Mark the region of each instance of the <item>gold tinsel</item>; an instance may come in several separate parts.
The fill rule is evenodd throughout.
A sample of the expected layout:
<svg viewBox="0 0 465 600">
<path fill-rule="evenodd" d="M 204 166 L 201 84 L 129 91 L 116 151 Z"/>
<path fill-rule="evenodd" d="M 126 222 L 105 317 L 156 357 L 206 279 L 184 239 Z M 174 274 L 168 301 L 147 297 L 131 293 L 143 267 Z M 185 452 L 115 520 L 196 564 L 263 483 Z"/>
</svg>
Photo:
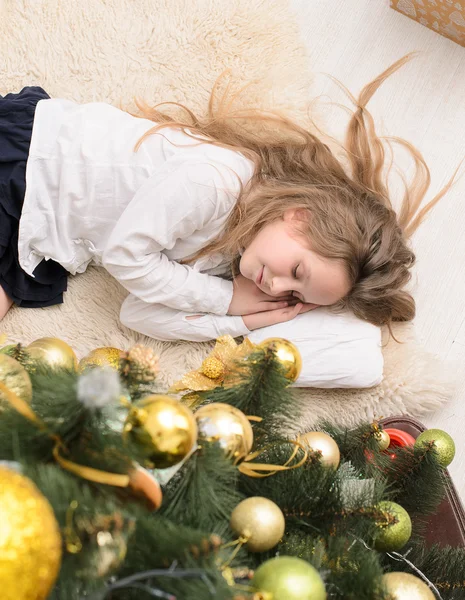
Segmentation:
<svg viewBox="0 0 465 600">
<path fill-rule="evenodd" d="M 227 375 L 233 371 L 235 366 L 235 361 L 248 355 L 255 348 L 254 344 L 247 339 L 241 344 L 237 344 L 231 336 L 227 335 L 218 338 L 212 351 L 203 362 L 200 368 L 189 372 L 171 387 L 170 392 L 177 392 L 186 390 L 197 391 L 207 391 L 222 385 Z"/>
<path fill-rule="evenodd" d="M 143 381 L 148 382 L 153 381 L 159 371 L 159 358 L 152 348 L 139 344 L 132 347 L 127 353 L 127 359 L 130 361 L 134 361 L 145 373 L 141 376 Z"/>
</svg>

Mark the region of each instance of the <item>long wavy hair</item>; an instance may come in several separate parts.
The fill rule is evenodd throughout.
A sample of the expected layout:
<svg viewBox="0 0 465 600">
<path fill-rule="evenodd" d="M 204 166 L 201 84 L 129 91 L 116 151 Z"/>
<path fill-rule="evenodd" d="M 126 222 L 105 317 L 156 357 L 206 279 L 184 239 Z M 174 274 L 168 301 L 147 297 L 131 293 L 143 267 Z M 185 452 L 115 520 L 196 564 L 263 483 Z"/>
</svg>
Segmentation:
<svg viewBox="0 0 465 600">
<path fill-rule="evenodd" d="M 407 141 L 397 137 L 377 137 L 373 118 L 365 106 L 383 82 L 416 54 L 412 52 L 396 62 L 363 88 L 357 99 L 338 81 L 357 107 L 350 118 L 344 143 L 339 144 L 344 156 L 339 158 L 324 142 L 281 112 L 252 109 L 231 110 L 231 106 L 244 87 L 227 103 L 228 88 L 215 109 L 215 94 L 222 75 L 216 81 L 209 100 L 207 115 L 201 119 L 184 105 L 174 102 L 164 102 L 152 107 L 138 98 L 133 99 L 141 113 L 132 115 L 154 121 L 156 125 L 145 133 L 135 146 L 136 152 L 145 138 L 166 127 L 176 127 L 192 138 L 238 151 L 255 164 L 254 176 L 241 190 L 236 204 L 220 235 L 197 253 L 191 260 L 219 252 L 231 258 L 233 273 L 237 273 L 241 249 L 246 248 L 261 228 L 282 217 L 286 209 L 304 209 L 309 217 L 299 224 L 299 229 L 308 239 L 311 249 L 326 258 L 340 261 L 344 266 L 350 282 L 350 292 L 330 308 L 335 311 L 350 309 L 357 317 L 379 326 L 387 325 L 391 333 L 392 321 L 411 321 L 415 315 L 415 301 L 405 287 L 410 279 L 415 256 L 410 246 L 410 237 L 431 209 L 450 188 L 458 169 L 443 189 L 425 207 L 421 206 L 430 184 L 430 172 L 420 152 Z M 386 155 L 382 140 L 399 143 L 409 152 L 414 161 L 415 171 L 410 183 L 403 177 L 405 190 L 399 213 L 394 210 L 389 196 L 387 174 L 383 175 Z M 189 119 L 183 120 L 163 113 L 157 108 L 165 103 L 182 107 Z"/>
</svg>

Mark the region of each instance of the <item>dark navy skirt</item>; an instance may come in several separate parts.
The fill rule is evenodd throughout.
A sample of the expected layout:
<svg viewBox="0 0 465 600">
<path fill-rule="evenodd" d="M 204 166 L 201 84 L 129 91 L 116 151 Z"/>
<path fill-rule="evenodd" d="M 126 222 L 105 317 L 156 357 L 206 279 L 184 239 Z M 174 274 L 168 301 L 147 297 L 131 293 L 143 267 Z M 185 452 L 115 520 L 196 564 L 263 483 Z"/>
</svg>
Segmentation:
<svg viewBox="0 0 465 600">
<path fill-rule="evenodd" d="M 63 303 L 63 293 L 67 288 L 68 272 L 59 264 L 51 260 L 43 260 L 34 271 L 34 279 L 26 274 L 20 267 L 18 257 L 18 232 L 26 185 L 25 175 L 36 105 L 39 101 L 50 97 L 42 87 L 25 87 L 18 93 L 10 93 L 5 96 L 0 96 L 0 285 L 18 306 L 29 308 L 44 307 Z"/>
</svg>

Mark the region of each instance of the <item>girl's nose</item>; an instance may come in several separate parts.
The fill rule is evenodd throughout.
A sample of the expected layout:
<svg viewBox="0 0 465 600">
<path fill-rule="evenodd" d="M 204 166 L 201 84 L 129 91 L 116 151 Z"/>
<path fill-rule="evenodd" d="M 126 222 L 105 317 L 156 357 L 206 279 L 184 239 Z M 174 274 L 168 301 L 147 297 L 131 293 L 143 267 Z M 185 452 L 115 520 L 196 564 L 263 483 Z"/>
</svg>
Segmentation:
<svg viewBox="0 0 465 600">
<path fill-rule="evenodd" d="M 285 278 L 277 277 L 276 276 L 272 278 L 270 286 L 271 295 L 275 295 L 278 296 L 288 292 L 289 291 L 288 282 Z"/>
</svg>

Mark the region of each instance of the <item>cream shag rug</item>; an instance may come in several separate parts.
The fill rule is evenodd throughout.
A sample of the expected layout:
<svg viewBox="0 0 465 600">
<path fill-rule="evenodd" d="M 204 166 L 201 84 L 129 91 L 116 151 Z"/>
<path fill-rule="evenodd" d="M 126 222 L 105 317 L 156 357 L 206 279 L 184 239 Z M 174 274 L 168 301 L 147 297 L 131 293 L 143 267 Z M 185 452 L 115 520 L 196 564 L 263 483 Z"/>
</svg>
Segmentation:
<svg viewBox="0 0 465 600">
<path fill-rule="evenodd" d="M 301 122 L 305 122 L 311 95 L 311 65 L 287 0 L 103 0 L 0 0 L 0 93 L 17 92 L 25 85 L 40 85 L 53 97 L 64 97 L 80 102 L 103 101 L 134 110 L 133 96 L 140 96 L 153 103 L 167 100 L 181 102 L 203 114 L 214 80 L 227 68 L 232 69 L 234 90 L 253 80 L 246 95 L 246 105 L 285 110 Z M 80 357 L 95 347 L 112 346 L 127 349 L 136 342 L 153 346 L 160 355 L 160 385 L 167 386 L 189 369 L 198 367 L 212 345 L 186 342 L 168 343 L 152 340 L 125 328 L 118 323 L 119 308 L 125 296 L 125 290 L 102 269 L 91 268 L 84 274 L 71 279 L 64 305 L 43 309 L 12 309 L 0 324 L 0 330 L 7 334 L 10 342 L 19 341 L 26 343 L 43 336 L 59 337 L 70 343 Z M 385 348 L 385 378 L 382 384 L 369 390 L 296 390 L 305 415 L 301 423 L 285 425 L 288 430 L 304 430 L 321 417 L 330 417 L 340 423 L 352 424 L 358 420 L 403 413 L 419 416 L 436 409 L 451 397 L 453 392 L 443 365 L 416 344 L 411 325 L 398 325 L 395 332 L 404 343 L 399 345 L 391 341 Z"/>
</svg>

